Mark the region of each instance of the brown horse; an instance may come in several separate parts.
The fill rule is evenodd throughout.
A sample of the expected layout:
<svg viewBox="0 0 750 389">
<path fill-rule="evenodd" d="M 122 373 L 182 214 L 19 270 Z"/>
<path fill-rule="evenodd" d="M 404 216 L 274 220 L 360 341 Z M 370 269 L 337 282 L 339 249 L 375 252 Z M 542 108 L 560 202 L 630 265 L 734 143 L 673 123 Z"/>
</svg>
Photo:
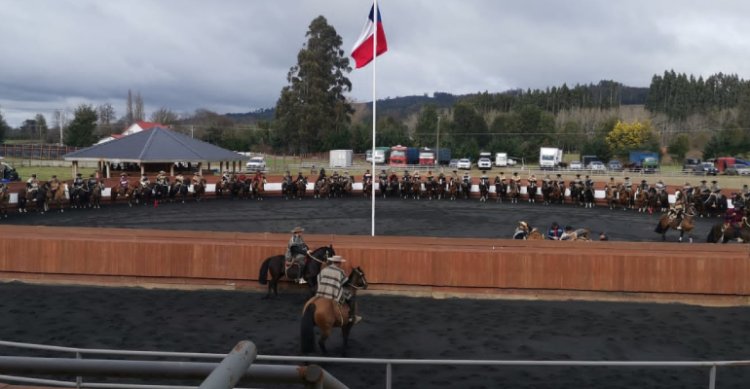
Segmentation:
<svg viewBox="0 0 750 389">
<path fill-rule="evenodd" d="M 91 192 L 89 202 L 89 206 L 93 208 L 101 208 L 101 203 L 102 193 L 104 189 L 104 184 L 102 181 L 98 181 L 92 188 L 90 188 Z"/>
<path fill-rule="evenodd" d="M 49 211 L 54 204 L 60 212 L 64 212 L 63 204 L 66 199 L 65 194 L 65 183 L 59 183 L 56 185 L 49 181 L 42 185 L 43 186 L 46 194 L 45 198 L 44 207 L 44 211 Z"/>
<path fill-rule="evenodd" d="M 116 188 L 112 188 L 110 197 L 112 202 L 116 202 L 117 198 L 120 197 L 124 198 L 128 198 L 128 199 L 132 197 L 132 188 L 129 184 L 125 185 L 118 183 L 118 185 Z"/>
<path fill-rule="evenodd" d="M 448 191 L 450 200 L 456 200 L 459 186 L 458 181 L 451 177 L 448 184 Z"/>
<path fill-rule="evenodd" d="M 207 182 L 205 178 L 201 177 L 198 180 L 193 182 L 192 187 L 193 198 L 197 201 L 195 202 L 200 202 L 203 198 L 205 194 L 206 182 Z"/>
<path fill-rule="evenodd" d="M 7 185 L 3 185 L 1 190 L 0 191 L 0 217 L 6 218 L 8 217 L 7 212 L 10 200 L 10 196 Z"/>
<path fill-rule="evenodd" d="M 342 354 L 346 355 L 349 335 L 354 323 L 349 319 L 355 317 L 357 310 L 355 298 L 357 289 L 366 289 L 368 285 L 365 275 L 361 268 L 357 267 L 352 270 L 344 287 L 344 296 L 347 303 L 340 304 L 330 299 L 316 296 L 307 301 L 303 309 L 302 319 L 300 328 L 301 340 L 301 349 L 303 354 L 313 353 L 315 349 L 315 340 L 314 327 L 317 326 L 320 330 L 320 336 L 318 344 L 323 355 L 327 353 L 325 343 L 333 328 L 338 327 L 342 328 L 343 341 Z"/>
<path fill-rule="evenodd" d="M 623 210 L 627 210 L 631 205 L 632 201 L 631 192 L 622 184 L 618 184 L 618 198 L 619 204 Z"/>
<path fill-rule="evenodd" d="M 511 179 L 509 187 L 508 194 L 511 200 L 511 203 L 517 203 L 520 196 L 520 186 L 515 180 Z"/>
<path fill-rule="evenodd" d="M 305 197 L 307 185 L 306 179 L 299 179 L 295 181 L 296 189 L 296 197 L 301 200 Z"/>
<path fill-rule="evenodd" d="M 649 202 L 650 198 L 648 192 L 639 188 L 636 191 L 634 198 L 635 207 L 638 209 L 638 212 L 645 212 L 648 210 Z"/>
<path fill-rule="evenodd" d="M 619 193 L 616 189 L 616 187 L 611 185 L 607 185 L 605 189 L 605 197 L 606 203 L 610 210 L 614 210 L 618 204 L 618 199 Z"/>
<path fill-rule="evenodd" d="M 258 180 L 254 180 L 252 185 L 253 198 L 257 199 L 258 200 L 263 200 L 263 198 L 265 190 L 265 178 L 263 178 Z"/>
<path fill-rule="evenodd" d="M 707 243 L 725 243 L 734 240 L 740 243 L 750 243 L 750 224 L 745 216 L 743 218 L 739 226 L 722 222 L 717 224 L 712 227 L 707 238 Z"/>
<path fill-rule="evenodd" d="M 694 227 L 694 223 L 693 218 L 695 211 L 692 207 L 686 211 L 682 218 L 681 224 L 677 219 L 672 219 L 667 212 L 661 216 L 655 230 L 655 232 L 662 235 L 662 240 L 666 240 L 666 232 L 671 228 L 680 231 L 679 242 L 682 242 L 684 234 L 687 233 L 690 244 L 693 240 L 692 231 Z"/>
<path fill-rule="evenodd" d="M 331 185 L 328 179 L 322 179 L 315 182 L 314 193 L 314 197 L 317 198 L 330 197 Z"/>
</svg>

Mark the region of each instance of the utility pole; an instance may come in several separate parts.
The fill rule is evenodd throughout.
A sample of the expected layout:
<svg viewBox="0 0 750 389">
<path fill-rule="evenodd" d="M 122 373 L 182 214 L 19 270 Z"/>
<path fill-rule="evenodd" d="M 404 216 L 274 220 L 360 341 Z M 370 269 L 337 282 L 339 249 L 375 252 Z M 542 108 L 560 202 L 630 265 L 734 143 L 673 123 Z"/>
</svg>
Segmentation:
<svg viewBox="0 0 750 389">
<path fill-rule="evenodd" d="M 439 165 L 440 157 L 440 143 L 439 139 L 440 135 L 440 116 L 438 113 L 437 118 L 437 122 L 436 151 L 436 155 L 435 157 L 436 161 L 436 165 Z"/>
</svg>

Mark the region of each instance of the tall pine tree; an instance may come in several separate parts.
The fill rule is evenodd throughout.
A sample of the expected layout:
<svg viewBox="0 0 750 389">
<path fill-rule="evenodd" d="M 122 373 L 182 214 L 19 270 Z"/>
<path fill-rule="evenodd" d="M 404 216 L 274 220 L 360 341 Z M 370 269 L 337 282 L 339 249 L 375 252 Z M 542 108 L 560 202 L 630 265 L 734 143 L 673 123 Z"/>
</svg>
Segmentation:
<svg viewBox="0 0 750 389">
<path fill-rule="evenodd" d="M 298 63 L 290 69 L 287 78 L 289 84 L 283 88 L 276 106 L 276 141 L 274 146 L 280 151 L 295 153 L 313 152 L 326 150 L 341 145 L 343 134 L 349 130 L 350 116 L 353 111 L 343 94 L 351 90 L 351 83 L 345 75 L 351 71 L 349 61 L 341 47 L 342 39 L 322 15 L 311 22 L 306 36 L 308 40 L 298 54 Z"/>
</svg>

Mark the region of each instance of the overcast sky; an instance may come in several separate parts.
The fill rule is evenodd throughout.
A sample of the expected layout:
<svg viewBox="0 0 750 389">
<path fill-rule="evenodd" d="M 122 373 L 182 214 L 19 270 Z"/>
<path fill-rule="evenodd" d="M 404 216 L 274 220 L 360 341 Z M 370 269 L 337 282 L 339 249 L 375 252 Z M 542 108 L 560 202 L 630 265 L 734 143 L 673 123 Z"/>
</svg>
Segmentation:
<svg viewBox="0 0 750 389">
<path fill-rule="evenodd" d="M 343 39 L 343 48 L 349 52 L 366 19 L 371 2 L 366 0 L 217 0 L 139 0 L 117 1 L 87 0 L 0 0 L 0 110 L 12 127 L 41 112 L 50 120 L 55 109 L 73 110 L 79 103 L 113 103 L 118 117 L 124 115 L 127 90 L 140 91 L 148 113 L 163 106 L 184 114 L 204 107 L 224 114 L 273 107 L 301 48 L 310 22 L 322 14 Z M 750 1 L 631 0 L 615 2 L 599 0 L 379 0 L 389 51 L 377 60 L 377 98 L 440 92 L 459 94 L 481 91 L 498 92 L 513 88 L 538 88 L 611 79 L 633 86 L 648 86 L 652 75 L 666 69 L 706 76 L 720 71 L 750 78 Z M 349 97 L 357 101 L 371 101 L 372 73 L 370 65 L 349 75 L 354 87 Z"/>
</svg>

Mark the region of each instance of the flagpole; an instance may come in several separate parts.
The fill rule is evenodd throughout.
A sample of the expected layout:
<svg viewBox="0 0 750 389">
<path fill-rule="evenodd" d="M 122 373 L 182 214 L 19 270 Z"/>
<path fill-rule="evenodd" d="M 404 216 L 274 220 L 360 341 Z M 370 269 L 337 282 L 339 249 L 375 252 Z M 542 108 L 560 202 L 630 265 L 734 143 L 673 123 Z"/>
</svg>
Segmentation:
<svg viewBox="0 0 750 389">
<path fill-rule="evenodd" d="M 377 49 L 379 12 L 377 4 L 377 0 L 373 0 L 373 20 L 374 24 L 373 49 L 373 68 L 372 103 L 372 150 L 371 148 L 372 164 L 371 172 L 372 178 L 371 209 L 371 236 L 375 237 L 375 187 L 374 183 L 375 167 L 376 130 L 376 78 Z"/>
</svg>

